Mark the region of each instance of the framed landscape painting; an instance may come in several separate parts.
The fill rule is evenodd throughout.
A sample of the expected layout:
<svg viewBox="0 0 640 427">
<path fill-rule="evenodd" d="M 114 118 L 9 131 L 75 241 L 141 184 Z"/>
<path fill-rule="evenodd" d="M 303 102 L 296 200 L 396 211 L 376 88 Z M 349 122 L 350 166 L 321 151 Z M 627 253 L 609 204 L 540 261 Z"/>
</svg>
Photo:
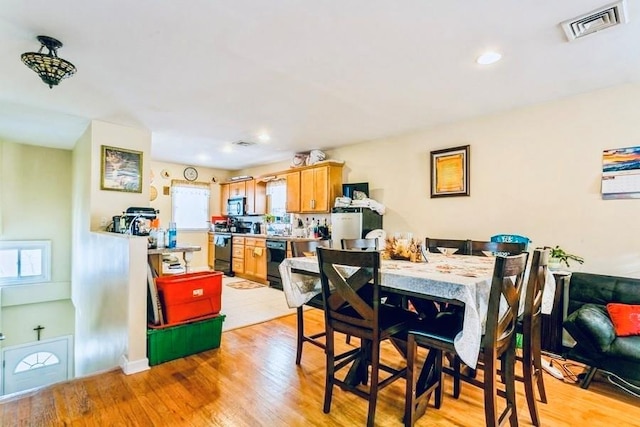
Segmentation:
<svg viewBox="0 0 640 427">
<path fill-rule="evenodd" d="M 101 190 L 107 190 L 142 193 L 142 152 L 107 146 L 103 145 L 101 159 Z"/>
<path fill-rule="evenodd" d="M 469 157 L 470 145 L 431 151 L 431 198 L 458 196 L 470 196 L 469 177 Z"/>
</svg>

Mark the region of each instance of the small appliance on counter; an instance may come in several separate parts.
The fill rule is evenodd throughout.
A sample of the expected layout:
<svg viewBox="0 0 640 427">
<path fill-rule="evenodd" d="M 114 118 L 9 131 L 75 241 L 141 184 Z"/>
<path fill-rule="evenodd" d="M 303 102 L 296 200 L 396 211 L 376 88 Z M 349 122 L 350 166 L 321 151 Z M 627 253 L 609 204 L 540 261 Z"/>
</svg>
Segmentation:
<svg viewBox="0 0 640 427">
<path fill-rule="evenodd" d="M 114 216 L 112 226 L 108 231 L 119 233 L 136 235 L 139 236 L 149 236 L 149 221 L 156 219 L 156 218 L 159 211 L 149 207 L 129 207 L 122 215 Z"/>
</svg>

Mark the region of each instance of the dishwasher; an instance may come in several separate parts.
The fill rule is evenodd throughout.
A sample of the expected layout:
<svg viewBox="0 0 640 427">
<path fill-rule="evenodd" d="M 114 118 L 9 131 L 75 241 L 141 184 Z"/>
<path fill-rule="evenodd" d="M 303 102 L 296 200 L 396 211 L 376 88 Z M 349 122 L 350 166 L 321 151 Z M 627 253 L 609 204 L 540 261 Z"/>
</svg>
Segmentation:
<svg viewBox="0 0 640 427">
<path fill-rule="evenodd" d="M 280 263 L 286 258 L 287 250 L 287 240 L 266 239 L 267 265 L 267 279 L 271 287 L 282 290 L 283 289 L 281 275 L 280 277 L 279 267 Z"/>
<path fill-rule="evenodd" d="M 215 233 L 214 236 L 215 253 L 214 266 L 214 270 L 223 272 L 227 276 L 234 276 L 232 269 L 232 237 L 231 233 Z"/>
</svg>

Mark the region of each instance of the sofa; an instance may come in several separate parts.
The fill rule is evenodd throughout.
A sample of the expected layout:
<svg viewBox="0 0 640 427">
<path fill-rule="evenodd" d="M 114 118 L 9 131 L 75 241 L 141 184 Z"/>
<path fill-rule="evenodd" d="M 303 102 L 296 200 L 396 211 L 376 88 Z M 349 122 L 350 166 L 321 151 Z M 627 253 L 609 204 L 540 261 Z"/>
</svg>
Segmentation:
<svg viewBox="0 0 640 427">
<path fill-rule="evenodd" d="M 576 342 L 574 347 L 566 351 L 565 357 L 588 365 L 589 368 L 581 381 L 581 387 L 587 389 L 598 368 L 635 383 L 640 382 L 640 335 L 620 331 L 620 316 L 613 310 L 619 308 L 636 310 L 640 304 L 640 279 L 576 272 L 571 275 L 569 287 L 567 315 L 563 325 Z M 632 319 L 633 327 L 639 327 L 637 313 L 624 319 Z M 625 305 L 614 304 L 607 307 L 608 303 L 621 303 Z"/>
</svg>

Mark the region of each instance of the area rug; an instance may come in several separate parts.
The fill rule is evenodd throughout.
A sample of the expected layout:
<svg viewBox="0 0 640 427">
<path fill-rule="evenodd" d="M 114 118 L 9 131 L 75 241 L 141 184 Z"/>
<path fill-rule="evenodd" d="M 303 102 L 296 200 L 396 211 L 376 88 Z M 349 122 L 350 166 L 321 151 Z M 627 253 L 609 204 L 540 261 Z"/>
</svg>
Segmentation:
<svg viewBox="0 0 640 427">
<path fill-rule="evenodd" d="M 259 286 L 252 289 L 238 288 L 230 286 L 236 283 L 244 281 L 245 279 L 224 277 L 223 280 L 222 303 L 222 308 L 221 312 L 226 315 L 222 330 L 223 332 L 256 324 L 269 321 L 284 316 L 295 315 L 297 309 L 288 307 L 284 294 L 281 290 L 276 289 L 266 286 Z"/>
<path fill-rule="evenodd" d="M 244 290 L 261 288 L 262 287 L 266 287 L 266 285 L 248 280 L 245 280 L 241 281 L 228 283 L 225 285 L 231 287 L 231 288 Z"/>
</svg>

